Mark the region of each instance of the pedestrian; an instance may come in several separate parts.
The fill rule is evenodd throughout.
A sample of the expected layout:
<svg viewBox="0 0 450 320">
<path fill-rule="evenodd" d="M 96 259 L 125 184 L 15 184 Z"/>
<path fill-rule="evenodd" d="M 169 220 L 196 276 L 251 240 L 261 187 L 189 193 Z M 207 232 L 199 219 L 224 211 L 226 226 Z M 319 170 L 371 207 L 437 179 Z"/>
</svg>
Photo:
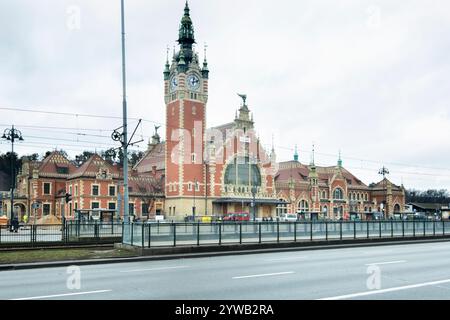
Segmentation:
<svg viewBox="0 0 450 320">
<path fill-rule="evenodd" d="M 19 228 L 19 221 L 17 216 L 14 216 L 12 223 L 13 229 L 15 233 L 17 233 Z"/>
<path fill-rule="evenodd" d="M 28 216 L 26 213 L 23 217 L 23 220 L 26 225 L 28 222 Z"/>
</svg>

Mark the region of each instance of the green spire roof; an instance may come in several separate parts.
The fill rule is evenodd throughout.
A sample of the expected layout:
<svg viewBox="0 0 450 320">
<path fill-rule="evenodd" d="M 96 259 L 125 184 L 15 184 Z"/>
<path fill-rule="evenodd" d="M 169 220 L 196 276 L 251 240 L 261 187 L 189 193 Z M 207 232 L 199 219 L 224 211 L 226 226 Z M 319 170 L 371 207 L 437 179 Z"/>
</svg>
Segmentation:
<svg viewBox="0 0 450 320">
<path fill-rule="evenodd" d="M 195 43 L 194 32 L 193 24 L 191 19 L 190 16 L 190 10 L 187 1 L 186 2 L 186 3 L 184 11 L 184 16 L 182 17 L 180 26 L 179 31 L 179 36 L 178 43 L 184 47 L 184 45 L 190 45 L 191 48 L 193 43 Z"/>
<path fill-rule="evenodd" d="M 297 145 L 295 145 L 295 146 L 294 161 L 298 162 L 299 157 L 297 149 Z"/>
<path fill-rule="evenodd" d="M 341 152 L 339 149 L 339 156 L 337 164 L 339 168 L 340 167 L 341 168 L 342 167 Z"/>
</svg>

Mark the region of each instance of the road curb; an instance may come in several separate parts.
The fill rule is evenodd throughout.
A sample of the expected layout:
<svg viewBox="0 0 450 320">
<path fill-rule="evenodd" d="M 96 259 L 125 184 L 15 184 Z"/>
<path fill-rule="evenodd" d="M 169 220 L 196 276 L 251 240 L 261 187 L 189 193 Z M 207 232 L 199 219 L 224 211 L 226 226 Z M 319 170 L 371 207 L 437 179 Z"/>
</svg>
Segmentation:
<svg viewBox="0 0 450 320">
<path fill-rule="evenodd" d="M 167 253 L 169 248 L 159 248 L 167 251 L 162 254 L 144 255 L 135 257 L 73 260 L 28 263 L 8 264 L 0 265 L 0 271 L 6 271 L 30 269 L 58 267 L 63 267 L 75 265 L 81 266 L 84 265 L 91 265 L 117 263 L 136 262 L 193 258 L 214 257 L 233 255 L 256 254 L 265 253 L 282 252 L 318 250 L 379 246 L 396 245 L 419 244 L 423 243 L 444 242 L 450 241 L 450 237 L 434 237 L 427 239 L 412 239 L 408 240 L 382 239 L 373 239 L 369 242 L 367 241 L 355 243 L 355 239 L 348 242 L 338 240 L 325 243 L 322 241 L 314 243 L 306 242 L 308 243 L 266 243 L 267 247 L 256 249 L 249 244 L 236 245 L 230 246 L 219 246 L 181 247 L 186 252 L 171 253 Z M 119 248 L 129 249 L 128 247 L 121 244 L 117 244 Z M 204 252 L 193 252 L 201 248 Z M 132 251 L 136 251 L 135 247 Z"/>
</svg>

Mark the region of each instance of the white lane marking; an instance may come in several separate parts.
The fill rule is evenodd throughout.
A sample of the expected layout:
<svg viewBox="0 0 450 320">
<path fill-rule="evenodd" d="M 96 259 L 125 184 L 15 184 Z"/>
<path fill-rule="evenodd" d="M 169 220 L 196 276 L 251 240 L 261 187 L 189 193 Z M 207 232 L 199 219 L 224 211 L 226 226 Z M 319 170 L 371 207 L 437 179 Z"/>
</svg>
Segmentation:
<svg viewBox="0 0 450 320">
<path fill-rule="evenodd" d="M 337 300 L 353 298 L 358 297 L 385 293 L 398 291 L 417 288 L 421 287 L 437 285 L 450 282 L 450 279 L 444 279 L 446 280 L 442 280 L 422 283 L 411 285 L 396 287 L 385 289 L 369 291 L 356 293 L 332 297 L 322 298 L 316 300 Z"/>
<path fill-rule="evenodd" d="M 374 254 L 383 254 L 388 253 L 393 251 L 394 250 L 386 249 L 388 250 L 384 250 L 370 251 L 364 251 L 361 253 L 365 254 L 369 254 L 367 255 Z"/>
<path fill-rule="evenodd" d="M 279 275 L 292 274 L 296 272 L 290 271 L 288 272 L 273 273 L 265 274 L 258 274 L 254 275 L 240 276 L 232 277 L 232 279 L 236 279 L 251 278 L 257 277 L 274 276 Z"/>
<path fill-rule="evenodd" d="M 59 294 L 43 296 L 27 297 L 23 298 L 9 299 L 12 300 L 26 300 L 41 299 L 58 297 L 71 296 L 78 295 L 82 295 L 98 293 L 110 292 L 113 290 L 96 290 L 98 291 L 79 292 L 70 293 L 64 294 Z"/>
<path fill-rule="evenodd" d="M 306 256 L 300 256 L 298 257 L 290 257 L 280 258 L 268 259 L 263 260 L 265 261 L 285 261 L 301 259 L 305 259 L 308 257 Z"/>
<path fill-rule="evenodd" d="M 123 273 L 135 272 L 152 271 L 167 270 L 174 269 L 187 268 L 190 266 L 175 266 L 171 267 L 163 267 L 155 268 L 139 269 L 127 270 L 119 271 Z"/>
<path fill-rule="evenodd" d="M 380 265 L 393 264 L 404 263 L 408 261 L 405 260 L 400 260 L 396 261 L 392 261 L 384 262 L 372 263 L 364 264 L 367 266 L 376 265 Z"/>
</svg>

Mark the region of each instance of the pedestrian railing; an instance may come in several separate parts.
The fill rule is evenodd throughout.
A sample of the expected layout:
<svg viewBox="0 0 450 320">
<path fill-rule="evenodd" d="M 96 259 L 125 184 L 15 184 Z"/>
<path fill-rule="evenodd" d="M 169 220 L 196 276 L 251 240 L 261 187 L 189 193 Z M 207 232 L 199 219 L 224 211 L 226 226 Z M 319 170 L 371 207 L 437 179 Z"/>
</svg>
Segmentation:
<svg viewBox="0 0 450 320">
<path fill-rule="evenodd" d="M 217 245 L 255 243 L 282 242 L 331 241 L 336 240 L 390 238 L 417 238 L 439 236 L 450 236 L 450 220 L 443 221 L 378 220 L 376 221 L 325 221 L 271 222 L 218 222 L 206 223 L 196 222 L 152 223 L 94 222 L 68 221 L 64 224 L 48 225 L 28 225 L 22 226 L 15 232 L 11 232 L 9 226 L 0 225 L 0 246 L 22 245 L 24 246 L 45 243 L 60 244 L 104 242 L 112 243 L 118 242 L 146 248 L 155 247 L 184 246 Z"/>
<path fill-rule="evenodd" d="M 19 245 L 23 246 L 41 244 L 58 244 L 62 245 L 70 243 L 93 242 L 120 242 L 122 238 L 122 228 L 123 224 L 119 222 L 111 223 L 90 222 L 84 223 L 77 221 L 66 221 L 66 224 L 26 225 L 22 225 L 16 230 L 12 229 L 9 225 L 0 225 L 0 246 L 10 246 Z"/>
<path fill-rule="evenodd" d="M 188 223 L 137 223 L 124 225 L 123 234 L 123 243 L 146 248 L 156 247 L 216 245 L 278 242 L 294 242 L 348 240 L 386 238 L 414 238 L 444 236 L 450 236 L 450 221 L 378 220 L 373 221 L 326 221 L 272 222 L 236 222 Z"/>
</svg>

